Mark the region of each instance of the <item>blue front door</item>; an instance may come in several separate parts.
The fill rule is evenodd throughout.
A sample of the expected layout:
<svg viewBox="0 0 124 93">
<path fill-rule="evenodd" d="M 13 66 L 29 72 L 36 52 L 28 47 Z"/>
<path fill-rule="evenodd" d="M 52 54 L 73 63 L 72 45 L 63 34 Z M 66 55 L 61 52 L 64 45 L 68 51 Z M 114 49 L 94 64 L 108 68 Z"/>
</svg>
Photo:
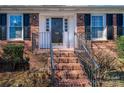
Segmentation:
<svg viewBox="0 0 124 93">
<path fill-rule="evenodd" d="M 58 44 L 63 43 L 63 18 L 52 18 L 51 21 L 51 29 L 52 35 L 51 33 L 52 37 L 52 43 L 57 43 Z"/>
</svg>

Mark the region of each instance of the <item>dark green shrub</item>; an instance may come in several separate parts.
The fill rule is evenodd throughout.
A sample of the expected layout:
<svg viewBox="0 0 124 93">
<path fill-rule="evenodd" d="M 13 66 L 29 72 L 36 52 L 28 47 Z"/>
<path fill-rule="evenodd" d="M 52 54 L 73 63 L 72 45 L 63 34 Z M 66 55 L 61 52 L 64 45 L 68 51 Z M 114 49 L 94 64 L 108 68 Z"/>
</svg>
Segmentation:
<svg viewBox="0 0 124 93">
<path fill-rule="evenodd" d="M 9 44 L 3 48 L 3 53 L 1 58 L 0 59 L 0 64 L 1 68 L 0 66 L 0 71 L 17 71 L 20 70 L 18 71 L 24 70 L 28 70 L 29 68 L 29 62 L 30 58 L 27 56 L 28 57 L 23 56 L 24 52 L 24 46 L 23 45 L 19 45 Z"/>
<path fill-rule="evenodd" d="M 120 36 L 119 38 L 118 36 L 117 43 L 117 49 L 119 58 L 124 58 L 124 36 Z"/>
<path fill-rule="evenodd" d="M 11 59 L 13 59 L 18 58 L 23 59 L 23 54 L 24 46 L 22 45 L 17 45 L 9 44 L 3 48 L 4 54 L 3 55 L 8 58 Z"/>
</svg>

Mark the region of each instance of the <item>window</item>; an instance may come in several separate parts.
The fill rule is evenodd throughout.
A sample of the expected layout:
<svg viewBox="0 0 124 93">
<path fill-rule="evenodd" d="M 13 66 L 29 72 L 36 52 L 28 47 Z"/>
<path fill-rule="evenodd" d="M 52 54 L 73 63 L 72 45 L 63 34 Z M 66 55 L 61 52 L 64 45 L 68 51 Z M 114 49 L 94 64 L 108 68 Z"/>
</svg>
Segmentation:
<svg viewBox="0 0 124 93">
<path fill-rule="evenodd" d="M 102 15 L 92 15 L 91 17 L 91 21 L 92 35 L 92 39 L 97 39 L 105 37 L 104 36 L 104 22 L 105 24 L 104 20 L 104 16 Z"/>
<path fill-rule="evenodd" d="M 12 39 L 17 40 L 22 40 L 23 38 L 23 19 L 22 15 L 16 14 L 13 14 L 9 15 L 9 25 L 8 30 L 9 28 L 9 35 L 8 36 L 10 40 L 14 40 Z"/>
<path fill-rule="evenodd" d="M 102 37 L 103 25 L 103 16 L 92 16 L 92 38 L 98 38 Z"/>
</svg>

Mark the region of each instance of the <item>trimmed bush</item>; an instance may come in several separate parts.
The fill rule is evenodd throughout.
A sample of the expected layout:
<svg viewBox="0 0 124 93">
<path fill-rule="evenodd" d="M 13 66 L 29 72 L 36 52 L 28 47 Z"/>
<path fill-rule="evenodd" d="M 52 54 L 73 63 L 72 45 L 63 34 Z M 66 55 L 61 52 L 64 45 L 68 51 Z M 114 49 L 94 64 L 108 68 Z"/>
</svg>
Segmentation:
<svg viewBox="0 0 124 93">
<path fill-rule="evenodd" d="M 118 36 L 117 42 L 117 46 L 118 54 L 119 58 L 123 58 L 124 60 L 124 36 L 120 36 L 119 38 Z"/>
<path fill-rule="evenodd" d="M 1 59 L 0 57 L 0 72 L 3 71 L 11 71 L 24 70 L 28 70 L 29 68 L 29 59 L 30 61 L 29 57 L 25 57 L 23 56 L 24 52 L 24 46 L 20 44 L 20 45 L 9 44 L 3 48 L 3 54 Z"/>
<path fill-rule="evenodd" d="M 16 59 L 14 60 L 19 59 L 23 59 L 23 54 L 24 46 L 22 45 L 16 45 L 10 44 L 6 46 L 3 48 L 4 53 L 3 56 L 8 58 L 11 59 Z"/>
</svg>

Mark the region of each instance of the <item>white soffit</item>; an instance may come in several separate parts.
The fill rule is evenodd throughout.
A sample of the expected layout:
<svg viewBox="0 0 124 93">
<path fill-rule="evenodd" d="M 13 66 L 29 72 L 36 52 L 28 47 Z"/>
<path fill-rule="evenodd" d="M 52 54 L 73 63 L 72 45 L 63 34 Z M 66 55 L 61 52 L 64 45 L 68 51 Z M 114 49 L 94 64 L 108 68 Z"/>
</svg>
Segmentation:
<svg viewBox="0 0 124 93">
<path fill-rule="evenodd" d="M 0 0 L 0 5 L 71 5 L 69 6 L 74 5 L 72 6 L 77 5 L 85 5 L 83 6 L 92 5 L 123 5 L 124 0 Z"/>
</svg>

